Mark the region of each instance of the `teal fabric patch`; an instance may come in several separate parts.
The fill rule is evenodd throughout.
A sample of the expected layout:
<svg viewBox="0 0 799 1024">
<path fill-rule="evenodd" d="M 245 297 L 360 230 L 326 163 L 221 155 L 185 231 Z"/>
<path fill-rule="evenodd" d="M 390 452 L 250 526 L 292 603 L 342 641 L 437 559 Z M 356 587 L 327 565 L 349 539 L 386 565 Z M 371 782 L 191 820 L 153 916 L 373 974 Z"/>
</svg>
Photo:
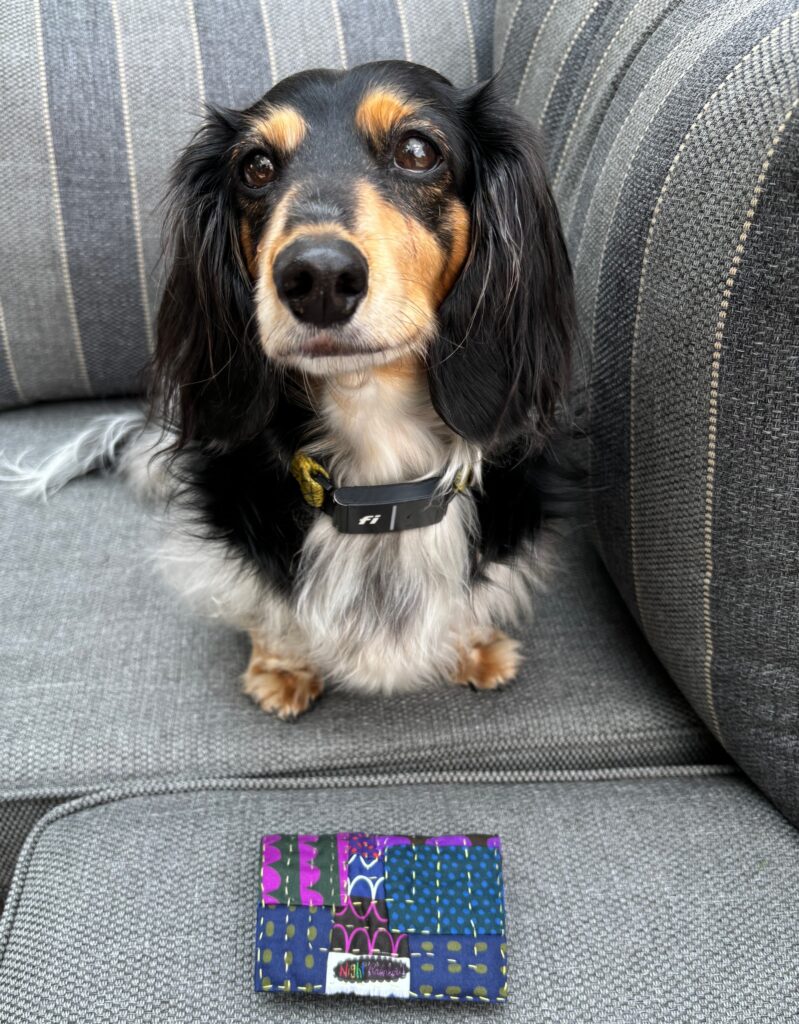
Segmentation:
<svg viewBox="0 0 799 1024">
<path fill-rule="evenodd" d="M 486 847 L 414 846 L 408 847 L 391 847 L 386 853 L 385 888 L 393 929 L 410 933 L 471 935 L 476 936 L 504 933 L 504 908 L 501 855 L 499 850 Z"/>
</svg>

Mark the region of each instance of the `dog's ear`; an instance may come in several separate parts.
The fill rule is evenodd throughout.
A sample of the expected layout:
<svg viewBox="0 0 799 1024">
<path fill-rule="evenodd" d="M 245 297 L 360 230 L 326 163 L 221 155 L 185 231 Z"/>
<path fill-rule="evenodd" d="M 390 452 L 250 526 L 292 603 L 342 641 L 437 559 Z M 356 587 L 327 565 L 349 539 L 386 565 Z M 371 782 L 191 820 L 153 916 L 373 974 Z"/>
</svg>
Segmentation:
<svg viewBox="0 0 799 1024">
<path fill-rule="evenodd" d="M 231 149 L 238 130 L 238 113 L 210 108 L 203 124 L 176 164 L 172 179 L 165 230 L 165 247 L 169 273 L 157 320 L 157 338 L 151 385 L 154 402 L 177 432 L 181 446 L 191 441 L 228 444 L 254 436 L 268 422 L 277 401 L 275 374 L 259 344 L 254 319 L 252 286 L 241 250 L 231 174 Z"/>
<path fill-rule="evenodd" d="M 494 79 L 461 94 L 462 114 L 470 145 L 472 166 L 470 186 L 471 246 L 460 276 L 439 310 L 439 334 L 428 351 L 428 370 L 432 400 L 440 416 L 459 434 L 490 452 L 524 437 L 531 446 L 541 447 L 552 429 L 559 397 L 568 383 L 570 345 L 574 329 L 572 274 L 556 210 L 530 125 L 499 99 Z"/>
</svg>

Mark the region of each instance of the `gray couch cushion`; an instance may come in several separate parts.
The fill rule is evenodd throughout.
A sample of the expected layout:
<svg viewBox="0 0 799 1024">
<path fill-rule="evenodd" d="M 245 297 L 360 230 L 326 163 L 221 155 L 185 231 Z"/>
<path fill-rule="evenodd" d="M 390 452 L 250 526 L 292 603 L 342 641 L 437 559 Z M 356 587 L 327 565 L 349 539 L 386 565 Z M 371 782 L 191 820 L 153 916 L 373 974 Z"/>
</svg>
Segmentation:
<svg viewBox="0 0 799 1024">
<path fill-rule="evenodd" d="M 276 80 L 308 67 L 342 67 L 382 58 L 405 58 L 431 65 L 463 86 L 490 74 L 493 1 L 489 0 L 336 0 L 330 4 L 303 0 L 239 0 L 233 5 L 206 0 L 184 3 L 139 0 L 134 4 L 76 4 L 42 0 L 4 5 L 0 18 L 0 153 L 0 407 L 41 399 L 134 393 L 140 390 L 140 373 L 152 344 L 152 321 L 160 290 L 161 208 L 169 168 L 198 125 L 203 103 L 244 107 L 262 95 Z"/>
<path fill-rule="evenodd" d="M 127 779 L 323 772 L 351 773 L 520 769 L 586 769 L 611 766 L 693 763 L 715 759 L 719 752 L 648 650 L 592 553 L 575 539 L 563 548 L 563 569 L 550 594 L 539 601 L 537 618 L 524 629 L 526 662 L 519 681 L 500 693 L 476 693 L 446 684 L 423 693 L 386 699 L 332 692 L 293 726 L 264 715 L 241 693 L 238 678 L 248 657 L 248 639 L 220 625 L 193 616 L 161 582 L 147 557 L 157 544 L 155 518 L 137 505 L 119 479 L 95 476 L 75 482 L 45 504 L 25 501 L 0 487 L 0 548 L 4 570 L 0 580 L 0 663 L 3 675 L 3 713 L 0 717 L 0 779 L 10 793 L 74 793 Z M 50 450 L 99 410 L 95 404 L 80 403 L 9 411 L 0 418 L 1 448 Z"/>
<path fill-rule="evenodd" d="M 505 1007 L 475 1011 L 478 1017 L 527 1024 L 628 1024 L 639 1021 L 716 1024 L 785 1022 L 799 1013 L 799 963 L 796 956 L 796 921 L 799 914 L 799 835 L 746 781 L 724 777 L 527 785 L 419 786 L 299 791 L 272 791 L 255 782 L 158 795 L 113 795 L 99 804 L 70 804 L 46 818 L 25 850 L 0 932 L 0 1019 L 17 1022 L 102 1024 L 126 1020 L 181 1022 L 373 1021 L 378 1008 L 368 1001 L 270 997 L 252 992 L 253 936 L 258 892 L 259 836 L 266 830 L 320 831 L 348 827 L 440 832 L 458 825 L 502 834 L 505 861 L 510 997 Z M 383 1003 L 379 1019 L 403 1022 L 451 1019 L 446 1007 Z"/>
<path fill-rule="evenodd" d="M 705 721 L 743 768 L 799 823 L 799 441 L 799 400 L 796 385 L 799 356 L 799 199 L 799 17 L 794 0 L 702 0 L 601 3 L 579 0 L 547 19 L 546 4 L 499 2 L 496 45 L 506 38 L 508 88 L 542 128 L 576 271 L 580 317 L 593 356 L 590 389 L 594 515 L 602 557 L 653 648 Z"/>
</svg>

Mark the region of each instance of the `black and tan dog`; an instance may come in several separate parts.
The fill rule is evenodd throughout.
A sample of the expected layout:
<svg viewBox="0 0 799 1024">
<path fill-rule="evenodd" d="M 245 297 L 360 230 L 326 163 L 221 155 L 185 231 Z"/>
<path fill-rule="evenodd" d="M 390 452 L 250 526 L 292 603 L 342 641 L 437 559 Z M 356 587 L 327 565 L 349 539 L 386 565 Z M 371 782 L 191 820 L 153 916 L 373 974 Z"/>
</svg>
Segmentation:
<svg viewBox="0 0 799 1024">
<path fill-rule="evenodd" d="M 285 717 L 300 714 L 320 694 L 325 677 L 368 691 L 393 692 L 445 679 L 491 689 L 515 676 L 518 646 L 497 627 L 526 611 L 542 567 L 540 471 L 567 376 L 573 322 L 571 274 L 554 205 L 528 124 L 500 101 L 494 83 L 460 91 L 429 68 L 383 61 L 344 72 L 314 70 L 287 78 L 246 111 L 213 110 L 175 168 L 168 228 L 170 275 L 159 315 L 154 378 L 155 414 L 171 433 L 168 473 L 174 487 L 172 536 L 163 553 L 169 579 L 204 608 L 252 634 L 252 656 L 244 677 L 245 690 L 264 709 Z"/>
</svg>

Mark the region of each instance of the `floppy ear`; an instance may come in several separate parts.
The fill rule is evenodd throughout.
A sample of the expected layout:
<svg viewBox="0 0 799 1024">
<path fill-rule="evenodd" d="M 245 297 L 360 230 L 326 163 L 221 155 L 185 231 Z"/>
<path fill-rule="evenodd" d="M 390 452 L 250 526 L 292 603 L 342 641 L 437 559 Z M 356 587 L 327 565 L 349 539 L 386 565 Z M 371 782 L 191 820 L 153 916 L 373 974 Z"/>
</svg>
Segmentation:
<svg viewBox="0 0 799 1024">
<path fill-rule="evenodd" d="M 240 247 L 238 219 L 230 179 L 231 148 L 237 132 L 238 113 L 210 108 L 204 123 L 175 166 L 169 195 L 165 235 L 169 273 L 157 320 L 157 337 L 152 386 L 153 400 L 178 432 L 180 447 L 190 441 L 228 443 L 252 437 L 267 423 L 276 403 L 276 376 L 259 344 L 253 314 L 252 286 Z"/>
<path fill-rule="evenodd" d="M 523 437 L 533 447 L 542 447 L 553 426 L 558 400 L 568 381 L 570 344 L 574 329 L 572 275 L 555 205 L 550 193 L 531 127 L 498 98 L 494 79 L 462 94 L 463 116 L 471 147 L 471 245 L 463 270 L 439 311 L 440 332 L 428 352 L 428 370 L 432 399 L 437 412 L 453 430 L 488 451 L 500 449 Z"/>
</svg>

